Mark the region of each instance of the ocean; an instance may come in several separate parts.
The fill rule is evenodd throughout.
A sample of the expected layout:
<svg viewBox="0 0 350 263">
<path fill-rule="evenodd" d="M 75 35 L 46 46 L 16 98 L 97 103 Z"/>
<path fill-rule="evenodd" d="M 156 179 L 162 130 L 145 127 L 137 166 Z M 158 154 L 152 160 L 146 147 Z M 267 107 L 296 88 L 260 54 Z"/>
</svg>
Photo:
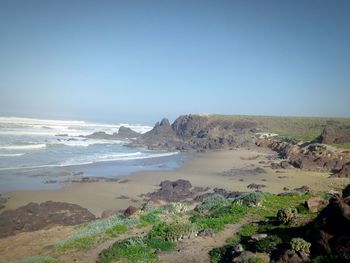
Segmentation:
<svg viewBox="0 0 350 263">
<path fill-rule="evenodd" d="M 175 169 L 184 161 L 178 152 L 172 152 L 156 151 L 138 147 L 128 147 L 129 140 L 107 140 L 89 139 L 82 136 L 102 131 L 111 134 L 118 131 L 120 126 L 128 127 L 137 132 L 142 133 L 149 131 L 153 127 L 142 125 L 121 123 L 113 124 L 96 123 L 83 121 L 48 120 L 28 118 L 8 117 L 0 117 L 0 193 L 18 190 L 48 189 L 61 187 L 76 178 L 90 176 L 112 178 L 138 171 Z"/>
</svg>

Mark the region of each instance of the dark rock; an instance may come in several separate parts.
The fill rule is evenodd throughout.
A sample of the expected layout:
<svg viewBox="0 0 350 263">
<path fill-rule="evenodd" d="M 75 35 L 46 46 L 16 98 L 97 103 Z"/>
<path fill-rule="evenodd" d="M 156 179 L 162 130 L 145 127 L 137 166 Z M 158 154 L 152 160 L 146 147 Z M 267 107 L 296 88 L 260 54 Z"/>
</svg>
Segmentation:
<svg viewBox="0 0 350 263">
<path fill-rule="evenodd" d="M 118 214 L 118 210 L 114 209 L 106 209 L 108 210 L 104 210 L 101 215 L 101 218 L 107 218 Z"/>
<path fill-rule="evenodd" d="M 312 247 L 315 253 L 322 254 L 337 254 L 346 255 L 350 256 L 350 197 L 346 197 L 344 198 L 332 198 L 329 203 L 327 207 L 323 209 L 313 224 L 311 236 L 312 240 Z"/>
<path fill-rule="evenodd" d="M 180 179 L 176 181 L 162 181 L 160 184 L 160 189 L 157 191 L 152 193 L 148 193 L 146 196 L 150 198 L 150 199 L 154 201 L 161 200 L 169 202 L 176 202 L 181 201 L 194 196 L 194 195 L 198 194 L 199 191 L 205 190 L 207 189 L 197 188 L 193 188 L 193 190 L 190 181 Z"/>
<path fill-rule="evenodd" d="M 297 192 L 303 193 L 307 193 L 311 190 L 310 189 L 309 187 L 304 185 L 305 186 L 302 186 L 298 188 L 294 188 L 293 190 Z"/>
<path fill-rule="evenodd" d="M 210 229 L 206 229 L 199 231 L 198 236 L 205 237 L 214 237 L 215 235 L 215 233 Z"/>
<path fill-rule="evenodd" d="M 257 184 L 254 183 L 250 184 L 246 187 L 249 189 L 254 189 L 259 190 L 266 187 L 266 185 L 261 184 Z"/>
<path fill-rule="evenodd" d="M 141 134 L 127 127 L 121 126 L 118 131 L 118 133 L 116 133 L 113 135 L 117 138 L 122 139 L 126 139 L 137 138 L 141 136 Z"/>
<path fill-rule="evenodd" d="M 320 136 L 320 142 L 326 144 L 337 144 L 346 143 L 350 142 L 350 127 L 341 127 L 331 126 L 327 126 L 322 132 Z"/>
<path fill-rule="evenodd" d="M 221 175 L 226 176 L 248 176 L 262 174 L 267 172 L 262 168 L 258 167 L 257 168 L 247 169 L 232 168 L 232 169 L 222 172 Z"/>
<path fill-rule="evenodd" d="M 137 212 L 137 208 L 133 206 L 129 206 L 124 212 L 124 216 L 131 216 L 135 214 Z"/>
<path fill-rule="evenodd" d="M 277 262 L 280 263 L 299 263 L 308 262 L 309 260 L 309 254 L 308 254 L 301 252 L 295 252 L 294 250 L 288 249 L 290 250 L 286 250 Z"/>
<path fill-rule="evenodd" d="M 75 204 L 59 202 L 48 201 L 40 204 L 31 203 L 13 210 L 4 211 L 0 216 L 0 237 L 10 236 L 20 232 L 25 232 L 34 231 L 55 225 L 76 225 L 94 220 L 95 220 L 95 216 L 85 208 Z"/>
<path fill-rule="evenodd" d="M 343 189 L 342 194 L 343 198 L 349 197 L 350 195 L 350 184 L 349 184 Z"/>
</svg>

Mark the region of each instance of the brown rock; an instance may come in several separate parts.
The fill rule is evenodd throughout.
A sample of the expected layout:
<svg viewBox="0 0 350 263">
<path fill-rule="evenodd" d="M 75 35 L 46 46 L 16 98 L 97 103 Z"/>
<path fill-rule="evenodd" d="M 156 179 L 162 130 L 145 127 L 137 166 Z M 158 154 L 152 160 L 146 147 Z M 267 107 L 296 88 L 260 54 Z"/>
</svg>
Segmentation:
<svg viewBox="0 0 350 263">
<path fill-rule="evenodd" d="M 313 197 L 312 197 L 305 202 L 306 207 L 312 212 L 318 212 L 325 207 L 328 203 L 328 202 L 321 197 L 319 196 L 315 196 Z"/>
<path fill-rule="evenodd" d="M 101 218 L 107 218 L 118 214 L 118 210 L 114 209 L 106 209 L 108 210 L 104 210 L 101 215 Z"/>
<path fill-rule="evenodd" d="M 125 217 L 126 216 L 130 216 L 133 215 L 137 212 L 137 208 L 133 206 L 129 206 L 124 212 Z"/>
<path fill-rule="evenodd" d="M 95 220 L 95 216 L 85 208 L 75 204 L 59 202 L 48 201 L 40 204 L 31 203 L 13 210 L 4 211 L 0 216 L 0 237 L 10 236 L 20 232 L 27 232 L 39 230 L 50 226 L 59 225 L 76 225 L 94 220 Z"/>
</svg>

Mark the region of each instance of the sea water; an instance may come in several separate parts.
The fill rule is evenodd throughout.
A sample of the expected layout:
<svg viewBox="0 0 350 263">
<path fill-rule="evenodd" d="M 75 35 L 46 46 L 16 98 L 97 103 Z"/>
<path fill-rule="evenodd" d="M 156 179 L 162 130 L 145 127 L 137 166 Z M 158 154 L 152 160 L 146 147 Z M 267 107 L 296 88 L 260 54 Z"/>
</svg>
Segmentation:
<svg viewBox="0 0 350 263">
<path fill-rule="evenodd" d="M 102 131 L 112 135 L 122 126 L 128 127 L 137 132 L 144 133 L 150 130 L 152 126 L 124 124 L 108 124 L 79 121 L 46 120 L 29 118 L 7 117 L 0 117 L 0 192 L 6 192 L 16 190 L 25 190 L 55 188 L 60 187 L 63 183 L 79 176 L 114 177 L 144 170 L 171 169 L 177 167 L 182 160 L 176 152 L 155 151 L 144 148 L 128 146 L 129 140 L 110 140 L 90 139 L 83 136 Z"/>
</svg>

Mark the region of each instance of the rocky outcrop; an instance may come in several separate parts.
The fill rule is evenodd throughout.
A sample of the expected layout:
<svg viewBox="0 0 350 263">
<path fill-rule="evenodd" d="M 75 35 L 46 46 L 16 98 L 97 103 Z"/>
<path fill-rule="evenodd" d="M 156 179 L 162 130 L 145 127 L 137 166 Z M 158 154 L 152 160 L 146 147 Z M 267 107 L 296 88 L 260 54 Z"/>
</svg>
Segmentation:
<svg viewBox="0 0 350 263">
<path fill-rule="evenodd" d="M 316 219 L 313 225 L 313 229 L 311 235 L 310 235 L 313 239 L 312 248 L 316 253 L 325 254 L 334 254 L 345 255 L 350 256 L 350 197 L 343 197 L 341 198 L 332 198 L 329 204 L 319 215 Z"/>
<path fill-rule="evenodd" d="M 141 136 L 141 134 L 127 127 L 123 126 L 122 125 L 119 129 L 117 135 L 115 132 L 114 134 L 117 138 L 122 139 L 126 139 L 126 138 L 130 139 L 133 138 L 137 138 Z"/>
<path fill-rule="evenodd" d="M 109 134 L 108 134 L 105 132 L 95 132 L 89 135 L 82 137 L 93 139 L 113 140 L 126 139 L 131 139 L 138 138 L 142 135 L 140 133 L 136 132 L 129 128 L 124 126 L 121 126 L 118 131 L 117 133 Z"/>
<path fill-rule="evenodd" d="M 153 201 L 158 201 L 160 200 L 168 202 L 175 202 L 182 201 L 186 199 L 194 196 L 200 192 L 207 190 L 207 189 L 196 188 L 192 188 L 192 184 L 188 181 L 186 180 L 180 179 L 176 181 L 168 181 L 168 180 L 160 182 L 160 189 L 154 192 L 145 195 Z"/>
<path fill-rule="evenodd" d="M 76 225 L 94 220 L 95 220 L 95 216 L 85 208 L 75 204 L 59 202 L 48 201 L 40 204 L 31 203 L 13 210 L 4 211 L 0 216 L 0 237 L 4 237 L 16 234 L 16 233 L 34 231 L 55 225 Z"/>
<path fill-rule="evenodd" d="M 146 146 L 150 148 L 159 148 L 183 150 L 203 150 L 228 148 L 238 146 L 242 146 L 253 145 L 253 141 L 250 135 L 250 130 L 257 126 L 256 122 L 240 121 L 227 121 L 216 118 L 212 118 L 207 116 L 193 115 L 184 115 L 177 118 L 171 126 L 167 119 L 163 119 L 161 122 L 156 124 L 152 130 L 142 135 L 136 142 L 132 142 L 132 146 Z"/>
<path fill-rule="evenodd" d="M 325 145 L 312 143 L 298 143 L 295 141 L 282 138 L 272 138 L 270 139 L 260 139 L 256 141 L 256 144 L 261 147 L 267 147 L 278 153 L 280 158 L 285 162 L 297 168 L 315 171 L 321 171 L 330 172 L 335 177 L 341 177 L 350 178 L 350 153 L 347 151 L 341 151 L 335 150 Z M 285 163 L 284 166 L 288 167 Z"/>
<path fill-rule="evenodd" d="M 331 126 L 327 126 L 322 132 L 320 136 L 320 142 L 326 144 L 333 144 L 350 143 L 350 127 L 341 127 Z"/>
</svg>

